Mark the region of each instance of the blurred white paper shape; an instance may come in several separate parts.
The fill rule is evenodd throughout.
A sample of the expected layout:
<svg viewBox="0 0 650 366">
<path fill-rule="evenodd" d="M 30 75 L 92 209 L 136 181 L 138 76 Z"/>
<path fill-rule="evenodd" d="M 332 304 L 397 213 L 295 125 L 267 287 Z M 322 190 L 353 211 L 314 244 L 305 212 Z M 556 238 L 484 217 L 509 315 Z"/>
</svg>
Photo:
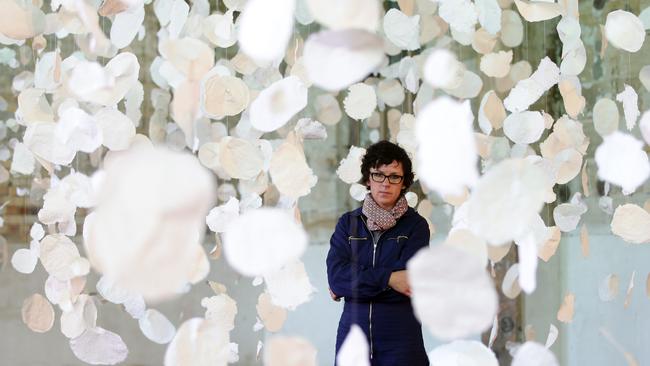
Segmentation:
<svg viewBox="0 0 650 366">
<path fill-rule="evenodd" d="M 267 286 L 267 290 L 274 304 L 289 310 L 295 310 L 298 306 L 311 300 L 312 296 L 316 289 L 312 285 L 308 276 L 303 261 L 296 260 L 287 264 L 278 270 L 268 273 L 264 276 L 264 280 Z"/>
<path fill-rule="evenodd" d="M 340 366 L 370 366 L 369 353 L 370 349 L 366 335 L 357 324 L 352 324 L 346 337 L 336 357 L 336 363 Z"/>
<path fill-rule="evenodd" d="M 295 0 L 280 0 L 276 1 L 256 0 L 248 0 L 238 20 L 238 32 L 239 44 L 243 52 L 252 58 L 260 62 L 268 62 L 276 60 L 280 58 L 284 55 L 287 45 L 292 34 L 293 28 L 295 5 Z"/>
<path fill-rule="evenodd" d="M 528 341 L 516 349 L 512 363 L 512 366 L 558 366 L 560 365 L 555 356 L 551 351 L 541 344 Z"/>
<path fill-rule="evenodd" d="M 449 343 L 441 345 L 433 349 L 428 355 L 429 361 L 436 366 L 459 366 L 463 365 L 488 366 L 498 366 L 498 361 L 493 351 L 478 341 L 474 340 L 457 340 Z"/>
<path fill-rule="evenodd" d="M 473 119 L 469 101 L 461 103 L 447 97 L 439 97 L 427 105 L 419 114 L 417 118 L 415 131 L 418 144 L 417 159 L 418 173 L 423 182 L 442 196 L 450 194 L 457 195 L 463 192 L 464 187 L 473 187 L 478 179 L 476 164 L 478 157 L 472 125 Z"/>
<path fill-rule="evenodd" d="M 281 127 L 286 123 L 297 113 L 304 109 L 307 104 L 307 96 L 308 92 L 307 88 L 297 76 L 290 76 L 275 82 L 260 92 L 250 106 L 250 120 L 253 127 L 260 131 L 267 132 L 273 131 Z"/>
<path fill-rule="evenodd" d="M 114 365 L 124 361 L 128 354 L 128 348 L 122 339 L 119 335 L 99 327 L 95 327 L 87 330 L 79 336 L 70 340 L 70 347 L 77 358 L 82 361 L 94 365 Z"/>
<path fill-rule="evenodd" d="M 439 49 L 434 49 L 427 57 L 424 66 L 424 79 L 435 88 L 439 88 L 450 89 L 459 86 L 462 80 L 462 76 L 465 71 L 464 65 L 457 61 L 456 57 L 453 53 L 446 49 L 441 48 Z"/>
<path fill-rule="evenodd" d="M 500 39 L 504 46 L 512 48 L 519 46 L 523 42 L 524 34 L 524 28 L 522 20 L 518 13 L 509 9 L 507 9 L 502 12 L 501 21 L 501 26 Z"/>
<path fill-rule="evenodd" d="M 634 53 L 640 50 L 644 42 L 646 36 L 644 26 L 640 19 L 632 13 L 622 10 L 615 10 L 607 14 L 605 25 L 605 34 L 609 42 L 615 47 L 625 51 Z"/>
<path fill-rule="evenodd" d="M 215 190 L 212 176 L 193 155 L 137 145 L 119 154 L 105 164 L 105 171 L 97 195 L 96 210 L 86 217 L 84 225 L 84 243 L 89 259 L 96 270 L 113 279 L 118 286 L 142 295 L 149 300 L 155 301 L 175 295 L 186 285 L 200 281 L 209 272 L 209 263 L 200 242 L 205 229 L 205 217 L 214 200 Z"/>
<path fill-rule="evenodd" d="M 361 168 L 362 159 L 366 153 L 366 149 L 361 147 L 351 146 L 347 156 L 340 162 L 339 166 L 336 171 L 336 173 L 341 180 L 347 184 L 351 184 L 359 182 L 362 179 Z"/>
<path fill-rule="evenodd" d="M 105 106 L 113 106 L 123 99 L 127 93 L 138 80 L 140 66 L 136 57 L 133 53 L 127 52 L 122 52 L 110 60 L 103 69 L 96 63 L 83 63 L 74 68 L 68 82 L 68 87 L 77 98 L 82 101 L 86 101 Z"/>
<path fill-rule="evenodd" d="M 307 235 L 303 228 L 289 215 L 283 210 L 275 208 L 261 208 L 255 210 L 251 210 L 234 219 L 227 229 L 224 236 L 224 249 L 228 263 L 240 273 L 247 276 L 255 276 L 264 275 L 277 270 L 291 261 L 299 258 L 305 250 L 307 243 Z"/>
<path fill-rule="evenodd" d="M 492 325 L 497 308 L 497 296 L 492 282 L 484 268 L 483 264 L 472 255 L 455 248 L 444 245 L 440 245 L 420 250 L 407 264 L 408 276 L 412 291 L 412 300 L 416 316 L 428 328 L 432 335 L 440 339 L 449 340 L 467 337 L 485 331 Z"/>
<path fill-rule="evenodd" d="M 482 176 L 468 200 L 468 218 L 469 228 L 478 236 L 484 238 L 490 245 L 505 245 L 510 241 L 521 237 L 528 232 L 530 223 L 537 215 L 543 204 L 549 180 L 541 168 L 523 159 L 506 159 L 494 166 Z"/>
<path fill-rule="evenodd" d="M 360 29 L 347 29 L 335 31 L 323 31 L 310 35 L 305 43 L 303 51 L 303 58 L 308 78 L 317 86 L 329 91 L 338 91 L 364 79 L 370 73 L 377 69 L 384 59 L 383 42 L 381 38 L 374 34 Z"/>
<path fill-rule="evenodd" d="M 258 297 L 258 302 L 256 306 L 257 313 L 264 326 L 265 329 L 270 332 L 279 332 L 287 319 L 287 310 L 272 303 L 271 296 L 265 292 Z"/>
<path fill-rule="evenodd" d="M 595 157 L 598 168 L 598 177 L 601 179 L 622 187 L 624 193 L 628 194 L 633 192 L 644 183 L 650 174 L 650 165 L 647 154 L 643 149 L 643 142 L 630 135 L 616 131 L 604 137 L 604 142 L 596 148 Z"/>
</svg>

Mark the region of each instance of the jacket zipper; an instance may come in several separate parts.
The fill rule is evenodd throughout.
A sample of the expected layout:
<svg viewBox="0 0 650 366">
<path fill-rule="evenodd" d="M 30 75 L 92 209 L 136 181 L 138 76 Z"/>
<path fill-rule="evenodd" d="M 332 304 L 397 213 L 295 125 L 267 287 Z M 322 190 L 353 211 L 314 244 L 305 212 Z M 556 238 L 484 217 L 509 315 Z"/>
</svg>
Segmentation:
<svg viewBox="0 0 650 366">
<path fill-rule="evenodd" d="M 368 228 L 365 220 L 361 216 L 361 221 L 363 222 L 366 229 L 371 235 L 373 239 L 373 250 L 372 267 L 375 268 L 376 256 L 376 251 L 378 243 L 380 238 L 383 233 L 379 233 L 379 234 L 375 239 L 375 236 Z M 372 316 L 373 304 L 370 300 L 369 307 L 369 328 L 370 350 L 370 358 L 372 361 L 373 355 L 373 345 L 372 322 Z"/>
</svg>

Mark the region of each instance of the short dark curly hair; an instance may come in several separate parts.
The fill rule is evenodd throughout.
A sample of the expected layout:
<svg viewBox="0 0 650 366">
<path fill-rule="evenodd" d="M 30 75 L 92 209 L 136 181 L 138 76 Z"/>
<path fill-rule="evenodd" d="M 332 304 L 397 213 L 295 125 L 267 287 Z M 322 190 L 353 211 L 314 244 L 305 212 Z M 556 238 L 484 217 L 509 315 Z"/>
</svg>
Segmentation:
<svg viewBox="0 0 650 366">
<path fill-rule="evenodd" d="M 379 166 L 391 164 L 394 161 L 401 163 L 404 173 L 403 184 L 404 190 L 408 189 L 412 184 L 414 180 L 414 174 L 412 170 L 412 162 L 405 150 L 401 147 L 389 141 L 384 140 L 376 143 L 368 147 L 365 154 L 362 159 L 361 169 L 362 177 L 362 184 L 369 184 L 370 168 L 378 168 Z"/>
</svg>

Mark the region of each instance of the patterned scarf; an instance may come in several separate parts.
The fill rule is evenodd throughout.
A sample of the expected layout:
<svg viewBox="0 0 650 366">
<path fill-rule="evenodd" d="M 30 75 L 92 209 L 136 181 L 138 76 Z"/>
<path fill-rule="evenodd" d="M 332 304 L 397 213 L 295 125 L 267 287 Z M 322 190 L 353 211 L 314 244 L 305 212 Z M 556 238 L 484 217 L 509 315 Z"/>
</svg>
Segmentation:
<svg viewBox="0 0 650 366">
<path fill-rule="evenodd" d="M 404 215 L 408 208 L 408 204 L 407 201 L 403 195 L 398 199 L 394 207 L 388 211 L 379 206 L 372 197 L 370 193 L 368 193 L 364 200 L 362 212 L 368 219 L 368 229 L 372 231 L 379 230 L 387 230 L 394 226 L 399 218 Z"/>
</svg>

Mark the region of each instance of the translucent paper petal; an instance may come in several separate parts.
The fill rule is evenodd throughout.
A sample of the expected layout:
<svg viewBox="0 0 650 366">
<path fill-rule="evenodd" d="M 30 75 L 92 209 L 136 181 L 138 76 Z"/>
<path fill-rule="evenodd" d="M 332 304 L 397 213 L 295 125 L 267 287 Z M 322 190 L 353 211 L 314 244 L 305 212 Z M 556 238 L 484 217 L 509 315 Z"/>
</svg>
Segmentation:
<svg viewBox="0 0 650 366">
<path fill-rule="evenodd" d="M 3 11 L 0 14 L 0 34 L 14 40 L 24 40 L 40 34 L 45 30 L 45 14 L 35 5 L 30 2 L 25 2 L 14 0 L 1 0 L 0 7 Z"/>
<path fill-rule="evenodd" d="M 276 271 L 289 262 L 300 257 L 306 248 L 307 242 L 307 235 L 302 227 L 290 216 L 284 210 L 269 208 L 262 208 L 255 210 L 250 210 L 232 221 L 224 235 L 224 249 L 228 263 L 240 273 L 249 276 L 257 276 Z M 251 230 L 254 226 L 255 230 Z"/>
<path fill-rule="evenodd" d="M 191 318 L 183 323 L 178 330 L 174 338 L 167 348 L 164 359 L 164 366 L 182 366 L 186 365 L 207 366 L 226 366 L 230 353 L 229 338 L 229 334 L 211 321 L 200 318 Z"/>
<path fill-rule="evenodd" d="M 122 12 L 116 15 L 111 26 L 110 35 L 111 43 L 119 49 L 126 47 L 134 40 L 145 18 L 145 10 L 143 6 L 142 7 L 129 11 Z"/>
<path fill-rule="evenodd" d="M 68 146 L 77 151 L 82 151 L 87 153 L 91 153 L 101 145 L 103 140 L 103 136 L 102 131 L 96 120 L 91 116 L 81 109 L 75 107 L 71 107 L 59 112 L 61 118 L 56 125 L 54 137 L 58 140 L 58 143 Z"/>
<path fill-rule="evenodd" d="M 496 35 L 500 31 L 501 27 L 501 8 L 496 0 L 476 0 L 475 3 L 478 16 L 478 20 L 484 30 L 485 29 L 489 34 Z"/>
<path fill-rule="evenodd" d="M 154 309 L 148 309 L 145 313 L 143 317 L 139 319 L 139 327 L 143 334 L 150 340 L 159 344 L 167 344 L 172 340 L 175 334 L 176 330 L 173 324 L 160 312 Z"/>
<path fill-rule="evenodd" d="M 75 302 L 73 308 L 69 311 L 64 311 L 61 316 L 61 332 L 67 337 L 72 339 L 78 337 L 86 330 L 96 327 L 97 313 L 97 308 L 92 298 L 87 295 L 80 295 Z"/>
<path fill-rule="evenodd" d="M 530 144 L 536 142 L 541 136 L 544 130 L 544 118 L 540 112 L 528 111 L 524 111 L 522 112 L 515 112 L 506 117 L 503 123 L 503 130 L 505 135 L 513 142 L 519 144 Z"/>
<path fill-rule="evenodd" d="M 473 117 L 470 107 L 469 102 L 460 103 L 446 97 L 440 97 L 429 104 L 419 113 L 416 124 L 416 137 L 419 143 L 417 157 L 418 173 L 425 184 L 442 195 L 462 193 L 464 187 L 472 187 L 478 179 L 478 173 L 476 167 L 477 155 L 472 127 Z M 447 118 L 438 118 L 442 115 Z"/>
<path fill-rule="evenodd" d="M 497 296 L 492 283 L 482 264 L 472 256 L 450 246 L 440 245 L 419 251 L 407 264 L 408 275 L 412 293 L 412 300 L 415 312 L 418 318 L 429 330 L 435 337 L 447 340 L 461 338 L 482 332 L 490 327 L 497 310 Z"/>
<path fill-rule="evenodd" d="M 16 143 L 14 147 L 14 152 L 12 161 L 11 166 L 11 171 L 26 175 L 29 175 L 33 173 L 35 166 L 35 159 L 32 153 L 25 144 L 21 143 Z"/>
<path fill-rule="evenodd" d="M 490 53 L 485 55 L 481 57 L 480 66 L 481 71 L 486 75 L 490 77 L 505 77 L 509 72 L 513 54 L 512 51 L 500 51 L 496 53 Z"/>
<path fill-rule="evenodd" d="M 489 135 L 493 129 L 499 129 L 503 126 L 503 122 L 506 117 L 505 109 L 501 100 L 494 91 L 490 90 L 484 94 L 480 104 L 478 115 L 478 120 L 479 126 L 484 133 Z"/>
<path fill-rule="evenodd" d="M 309 78 L 314 85 L 329 91 L 338 91 L 364 79 L 368 74 L 376 69 L 384 59 L 383 42 L 381 38 L 369 32 L 357 29 L 347 29 L 338 31 L 323 31 L 310 35 L 304 46 L 304 64 Z"/>
<path fill-rule="evenodd" d="M 595 104 L 593 108 L 593 122 L 596 131 L 602 138 L 618 129 L 619 119 L 619 111 L 615 102 L 608 98 L 600 98 Z"/>
<path fill-rule="evenodd" d="M 61 281 L 66 281 L 75 277 L 87 275 L 89 271 L 89 264 L 87 260 L 81 257 L 76 245 L 66 236 L 59 234 L 46 236 L 41 242 L 40 260 L 43 266 L 49 274 Z"/>
<path fill-rule="evenodd" d="M 250 95 L 248 86 L 240 79 L 234 76 L 222 75 L 212 75 L 205 80 L 202 84 L 201 95 L 201 106 L 206 115 L 212 118 L 222 118 L 225 116 L 233 116 L 239 114 L 248 106 Z"/>
<path fill-rule="evenodd" d="M 341 180 L 346 183 L 351 184 L 356 183 L 360 181 L 362 177 L 361 171 L 361 167 L 362 159 L 366 152 L 366 149 L 361 147 L 351 146 L 350 150 L 346 158 L 343 159 L 340 163 L 336 173 Z"/>
<path fill-rule="evenodd" d="M 301 146 L 292 141 L 286 140 L 273 154 L 270 164 L 269 172 L 272 180 L 279 192 L 284 195 L 295 199 L 309 194 L 318 181 L 317 177 L 307 163 L 304 152 Z"/>
<path fill-rule="evenodd" d="M 13 253 L 11 260 L 11 263 L 14 269 L 19 272 L 25 274 L 29 274 L 33 272 L 38 261 L 38 254 L 34 251 L 24 248 L 22 248 Z"/>
<path fill-rule="evenodd" d="M 115 365 L 125 360 L 128 354 L 128 348 L 120 336 L 114 333 L 99 327 L 86 330 L 86 331 L 78 337 L 70 340 L 70 346 L 75 356 L 82 361 L 94 365 Z"/>
<path fill-rule="evenodd" d="M 650 214 L 642 208 L 633 204 L 624 204 L 616 208 L 611 224 L 612 233 L 631 243 L 638 244 L 650 241 L 650 218 Z"/>
<path fill-rule="evenodd" d="M 94 116 L 95 119 L 101 131 L 102 139 L 102 144 L 111 150 L 126 150 L 130 145 L 132 140 L 135 136 L 136 132 L 135 126 L 132 120 L 115 108 L 107 107 L 98 111 Z"/>
<path fill-rule="evenodd" d="M 219 145 L 219 152 L 218 154 L 220 165 L 230 177 L 241 179 L 254 179 L 262 170 L 264 162 L 262 152 L 250 141 L 229 136 L 222 139 Z"/>
<path fill-rule="evenodd" d="M 606 136 L 603 143 L 596 150 L 595 155 L 595 159 L 598 166 L 598 177 L 601 179 L 622 187 L 625 193 L 631 193 L 644 183 L 650 174 L 650 165 L 647 154 L 643 149 L 643 143 L 630 135 L 616 131 Z"/>
<path fill-rule="evenodd" d="M 449 25 L 451 29 L 461 32 L 470 33 L 473 29 L 478 20 L 477 10 L 473 2 L 466 0 L 447 0 L 440 3 L 438 11 L 441 18 L 445 20 Z"/>
<path fill-rule="evenodd" d="M 23 140 L 25 144 L 37 157 L 54 164 L 63 165 L 67 165 L 71 163 L 74 158 L 76 151 L 70 146 L 61 143 L 55 138 L 56 124 L 47 122 L 48 123 L 38 123 L 27 126 Z"/>
<path fill-rule="evenodd" d="M 500 38 L 502 43 L 507 47 L 513 48 L 519 46 L 523 41 L 524 33 L 524 29 L 523 24 L 519 15 L 515 12 L 511 10 L 505 10 L 502 12 L 501 23 L 501 27 Z"/>
<path fill-rule="evenodd" d="M 225 293 L 207 298 L 203 298 L 200 305 L 206 308 L 205 315 L 205 319 L 211 321 L 211 323 L 217 326 L 224 331 L 231 331 L 234 327 L 235 317 L 238 311 L 236 302 Z"/>
<path fill-rule="evenodd" d="M 405 50 L 415 50 L 421 47 L 418 40 L 419 36 L 419 31 L 420 15 L 408 16 L 399 10 L 394 8 L 388 10 L 385 15 L 383 21 L 383 28 L 387 38 L 398 47 Z"/>
<path fill-rule="evenodd" d="M 21 311 L 23 323 L 31 330 L 38 333 L 43 333 L 48 331 L 53 327 L 55 316 L 54 309 L 47 299 L 41 295 L 36 293 L 24 300 Z"/>
<path fill-rule="evenodd" d="M 265 292 L 258 297 L 258 302 L 256 306 L 257 314 L 263 323 L 266 330 L 272 332 L 278 332 L 284 324 L 287 318 L 287 312 L 285 309 L 272 304 L 271 296 Z"/>
<path fill-rule="evenodd" d="M 644 25 L 638 17 L 632 13 L 622 10 L 616 10 L 607 14 L 605 25 L 605 34 L 609 42 L 615 47 L 628 52 L 637 52 L 643 45 L 645 38 L 645 32 Z"/>
<path fill-rule="evenodd" d="M 563 9 L 559 3 L 548 3 L 543 1 L 527 0 L 515 0 L 515 3 L 519 12 L 526 21 L 531 22 L 537 22 L 551 19 L 563 14 Z"/>
</svg>

